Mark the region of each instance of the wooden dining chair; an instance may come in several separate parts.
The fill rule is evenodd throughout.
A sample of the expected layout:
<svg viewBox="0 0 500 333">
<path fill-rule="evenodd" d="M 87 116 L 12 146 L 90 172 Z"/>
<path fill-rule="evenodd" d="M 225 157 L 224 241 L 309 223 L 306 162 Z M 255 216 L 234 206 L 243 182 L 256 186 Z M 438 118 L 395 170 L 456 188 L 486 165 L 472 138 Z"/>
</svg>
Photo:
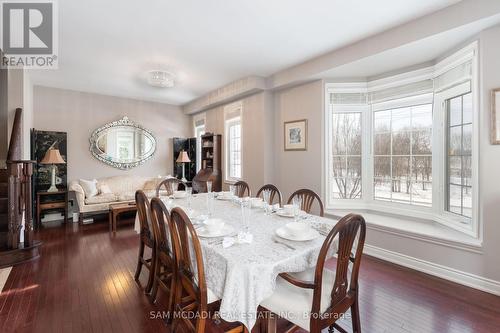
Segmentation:
<svg viewBox="0 0 500 333">
<path fill-rule="evenodd" d="M 154 197 L 151 201 L 151 219 L 155 236 L 156 250 L 155 272 L 150 299 L 154 303 L 156 302 L 157 294 L 159 287 L 167 294 L 167 312 L 172 315 L 174 296 L 175 272 L 175 266 L 172 240 L 173 226 L 167 209 L 161 199 Z"/>
<path fill-rule="evenodd" d="M 291 204 L 293 200 L 293 198 L 297 196 L 302 198 L 301 209 L 307 213 L 310 213 L 313 205 L 314 201 L 317 201 L 319 206 L 320 212 L 319 216 L 324 216 L 324 207 L 321 199 L 320 196 L 313 191 L 308 189 L 302 189 L 295 191 L 289 198 L 287 204 Z"/>
<path fill-rule="evenodd" d="M 271 184 L 266 184 L 259 189 L 256 195 L 256 197 L 260 197 L 263 191 L 265 190 L 269 190 L 270 192 L 270 200 L 269 204 L 273 204 L 275 197 L 277 197 L 280 208 L 282 205 L 282 195 L 280 191 L 275 185 Z"/>
<path fill-rule="evenodd" d="M 147 268 L 149 272 L 148 281 L 145 290 L 146 294 L 150 292 L 153 283 L 155 268 L 156 246 L 149 213 L 150 209 L 149 200 L 143 191 L 137 190 L 135 196 L 138 217 L 140 224 L 140 240 L 138 258 L 136 271 L 134 277 L 136 281 L 139 281 L 139 277 L 143 266 Z M 145 247 L 151 248 L 151 258 L 145 258 L 144 253 Z"/>
<path fill-rule="evenodd" d="M 174 256 L 176 268 L 176 284 L 174 316 L 172 327 L 172 332 L 190 332 L 201 333 L 205 332 L 207 321 L 211 319 L 211 313 L 213 309 L 212 305 L 217 303 L 220 300 L 207 287 L 205 278 L 204 267 L 201 245 L 195 230 L 188 217 L 182 209 L 177 207 L 171 210 L 171 220 L 175 227 L 176 236 L 172 237 L 174 241 Z M 225 332 L 230 333 L 246 332 L 245 327 L 239 323 L 235 323 L 233 327 Z"/>
<path fill-rule="evenodd" d="M 276 282 L 276 288 L 273 295 L 263 301 L 260 306 L 275 314 L 285 313 L 289 314 L 287 319 L 299 327 L 313 333 L 319 333 L 327 327 L 331 333 L 336 329 L 341 332 L 346 333 L 346 331 L 336 323 L 350 308 L 352 321 L 353 333 L 361 333 L 358 293 L 358 278 L 365 239 L 366 229 L 365 221 L 361 215 L 349 214 L 341 219 L 333 228 L 326 238 L 320 251 L 315 268 L 299 273 L 284 273 L 279 275 Z M 325 269 L 325 262 L 331 253 L 335 253 L 337 242 L 338 246 L 335 272 Z M 267 327 L 271 332 L 275 326 L 275 317 L 268 314 L 266 318 L 270 318 Z M 355 256 L 351 253 L 355 248 Z"/>
<path fill-rule="evenodd" d="M 165 192 L 161 194 L 163 194 L 167 196 L 173 195 L 174 191 L 174 184 L 180 185 L 183 184 L 179 179 L 175 178 L 168 178 L 159 183 L 156 188 L 156 197 L 160 197 L 160 193 L 163 187 Z"/>
<path fill-rule="evenodd" d="M 251 196 L 251 191 L 249 185 L 244 181 L 237 181 L 234 185 L 236 193 L 235 192 L 236 196 L 237 196 L 241 198 L 247 196 Z M 245 194 L 246 192 L 246 196 Z"/>
</svg>

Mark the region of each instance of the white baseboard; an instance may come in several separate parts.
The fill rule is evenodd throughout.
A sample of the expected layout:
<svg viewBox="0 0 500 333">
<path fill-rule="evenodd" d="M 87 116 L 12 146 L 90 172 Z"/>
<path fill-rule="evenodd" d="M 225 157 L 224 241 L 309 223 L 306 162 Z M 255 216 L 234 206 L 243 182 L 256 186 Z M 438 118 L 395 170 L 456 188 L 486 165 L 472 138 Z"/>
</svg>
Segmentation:
<svg viewBox="0 0 500 333">
<path fill-rule="evenodd" d="M 441 278 L 470 287 L 493 294 L 500 296 L 500 282 L 465 272 L 441 265 L 416 258 L 367 244 L 365 244 L 364 253 L 371 256 L 400 265 L 406 267 Z"/>
</svg>

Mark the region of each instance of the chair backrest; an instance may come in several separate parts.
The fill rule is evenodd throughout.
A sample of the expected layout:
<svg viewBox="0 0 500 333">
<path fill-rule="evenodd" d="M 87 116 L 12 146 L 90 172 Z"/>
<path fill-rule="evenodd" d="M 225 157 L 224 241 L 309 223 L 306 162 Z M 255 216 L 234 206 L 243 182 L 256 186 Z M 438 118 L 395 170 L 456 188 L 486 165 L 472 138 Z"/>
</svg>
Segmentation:
<svg viewBox="0 0 500 333">
<path fill-rule="evenodd" d="M 293 202 L 293 198 L 297 196 L 302 198 L 301 209 L 306 212 L 309 213 L 311 212 L 312 206 L 315 200 L 317 200 L 319 206 L 320 212 L 319 216 L 324 216 L 324 207 L 321 199 L 320 196 L 313 191 L 308 189 L 302 189 L 295 191 L 289 198 L 287 203 L 289 204 Z"/>
<path fill-rule="evenodd" d="M 263 191 L 265 190 L 269 190 L 270 192 L 270 200 L 269 204 L 273 204 L 275 198 L 277 195 L 278 202 L 281 207 L 282 205 L 282 195 L 280 191 L 275 185 L 271 184 L 266 184 L 259 189 L 256 195 L 256 197 L 260 197 Z"/>
<path fill-rule="evenodd" d="M 137 190 L 135 194 L 136 205 L 137 207 L 137 212 L 140 224 L 140 234 L 142 239 L 145 240 L 145 239 L 151 241 L 147 245 L 151 247 L 154 243 L 154 235 L 151 222 L 150 215 L 150 204 L 148 198 L 142 190 Z"/>
<path fill-rule="evenodd" d="M 174 266 L 174 246 L 173 241 L 174 229 L 173 223 L 170 218 L 168 210 L 160 198 L 153 198 L 150 205 L 151 215 L 151 219 L 157 251 L 157 255 L 161 255 L 161 258 L 167 260 L 170 265 Z"/>
<path fill-rule="evenodd" d="M 172 222 L 175 226 L 175 231 L 177 235 L 174 240 L 175 256 L 174 255 L 177 272 L 177 276 L 175 306 L 175 312 L 179 314 L 173 328 L 175 332 L 179 323 L 186 329 L 191 332 L 204 332 L 206 320 L 204 313 L 207 313 L 207 291 L 203 261 L 201 244 L 194 228 L 190 220 L 183 210 L 179 207 L 172 209 L 170 214 Z M 181 315 L 186 311 L 200 314 L 197 318 L 195 326 L 189 319 L 189 316 Z M 191 300 L 186 304 L 185 299 Z"/>
<path fill-rule="evenodd" d="M 233 185 L 235 186 L 236 196 L 240 197 L 241 198 L 247 196 L 251 196 L 251 191 L 249 185 L 244 181 L 238 181 Z"/>
<path fill-rule="evenodd" d="M 164 180 L 157 185 L 156 190 L 156 197 L 159 197 L 160 195 L 161 188 L 164 187 L 166 191 L 166 195 L 168 196 L 173 195 L 174 191 L 174 184 L 177 184 L 177 186 L 182 183 L 179 179 L 174 178 L 170 178 Z"/>
<path fill-rule="evenodd" d="M 366 225 L 363 217 L 355 214 L 350 214 L 345 216 L 338 222 L 325 239 L 318 258 L 316 266 L 314 284 L 311 326 L 320 327 L 324 327 L 324 325 L 320 325 L 321 317 L 315 314 L 320 314 L 322 289 L 323 271 L 326 259 L 335 251 L 334 245 L 337 244 L 334 240 L 338 239 L 338 246 L 335 277 L 331 294 L 331 302 L 326 312 L 333 316 L 324 316 L 324 321 L 333 318 L 338 311 L 344 312 L 347 309 L 339 309 L 337 306 L 343 307 L 344 300 L 352 304 L 352 299 L 357 296 L 359 271 L 366 233 Z M 353 267 L 349 278 L 349 265 L 352 261 Z M 353 259 L 352 255 L 353 247 L 357 251 Z M 320 320 L 316 321 L 315 318 Z"/>
</svg>

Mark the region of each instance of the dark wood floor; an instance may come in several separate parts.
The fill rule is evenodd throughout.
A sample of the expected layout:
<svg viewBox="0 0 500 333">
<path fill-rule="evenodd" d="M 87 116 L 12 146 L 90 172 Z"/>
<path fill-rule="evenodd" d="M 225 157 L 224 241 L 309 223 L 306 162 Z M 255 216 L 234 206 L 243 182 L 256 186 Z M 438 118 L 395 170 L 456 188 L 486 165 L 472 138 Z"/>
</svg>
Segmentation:
<svg viewBox="0 0 500 333">
<path fill-rule="evenodd" d="M 65 227 L 47 228 L 36 234 L 44 243 L 40 260 L 14 267 L 0 296 L 0 332 L 169 332 L 161 319 L 150 319 L 150 312 L 162 310 L 161 304 L 151 305 L 139 286 L 133 281 L 138 240 L 131 224 L 121 226 L 115 238 L 109 235 L 106 222 L 80 227 L 71 223 Z M 363 333 L 399 332 L 405 333 L 448 332 L 487 333 L 500 332 L 500 298 L 375 259 L 368 257 L 362 263 L 360 282 L 361 287 L 360 296 Z M 145 283 L 146 277 L 143 271 L 140 282 Z M 210 332 L 217 332 L 219 327 L 211 327 Z M 286 322 L 279 325 L 282 331 Z"/>
</svg>

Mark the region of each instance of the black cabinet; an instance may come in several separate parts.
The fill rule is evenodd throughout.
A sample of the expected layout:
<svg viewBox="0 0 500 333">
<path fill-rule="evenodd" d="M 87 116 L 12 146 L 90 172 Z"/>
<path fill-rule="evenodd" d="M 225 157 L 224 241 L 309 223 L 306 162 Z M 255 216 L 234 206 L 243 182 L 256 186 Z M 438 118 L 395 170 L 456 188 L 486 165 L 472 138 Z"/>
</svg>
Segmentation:
<svg viewBox="0 0 500 333">
<path fill-rule="evenodd" d="M 196 174 L 196 138 L 173 138 L 173 174 L 176 178 L 181 179 L 182 177 L 182 163 L 178 163 L 176 162 L 179 155 L 182 150 L 187 151 L 188 155 L 191 162 L 185 164 L 185 176 L 188 181 L 192 181 L 192 180 Z"/>
</svg>

